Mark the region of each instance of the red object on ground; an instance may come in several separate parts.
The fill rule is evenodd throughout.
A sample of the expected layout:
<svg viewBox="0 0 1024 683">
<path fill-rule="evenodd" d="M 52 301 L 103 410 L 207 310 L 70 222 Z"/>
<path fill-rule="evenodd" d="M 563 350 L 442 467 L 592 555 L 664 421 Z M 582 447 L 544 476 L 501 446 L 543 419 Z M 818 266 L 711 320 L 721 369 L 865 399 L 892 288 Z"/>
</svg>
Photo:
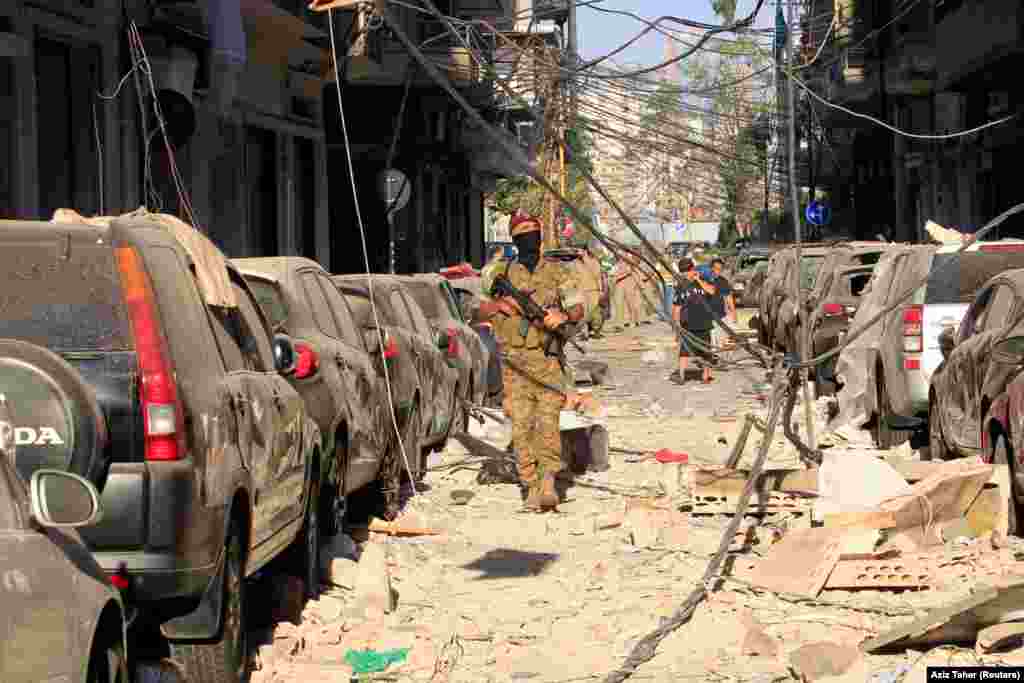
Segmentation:
<svg viewBox="0 0 1024 683">
<path fill-rule="evenodd" d="M 688 454 L 684 453 L 675 452 L 668 449 L 661 449 L 655 453 L 655 459 L 661 463 L 688 463 Z"/>
</svg>

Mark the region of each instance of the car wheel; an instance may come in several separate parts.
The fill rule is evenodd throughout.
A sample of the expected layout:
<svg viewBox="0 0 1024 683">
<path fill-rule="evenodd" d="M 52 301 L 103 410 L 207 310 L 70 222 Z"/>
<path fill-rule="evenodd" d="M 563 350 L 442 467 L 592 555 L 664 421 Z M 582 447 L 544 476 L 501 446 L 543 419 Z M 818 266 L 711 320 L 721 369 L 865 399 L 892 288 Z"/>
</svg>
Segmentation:
<svg viewBox="0 0 1024 683">
<path fill-rule="evenodd" d="M 303 577 L 305 583 L 307 599 L 314 600 L 318 598 L 321 572 L 320 565 L 320 542 L 321 538 L 320 517 L 320 490 L 319 479 L 314 472 L 313 480 L 310 485 L 310 491 L 305 520 L 302 532 L 297 540 L 301 545 Z"/>
<path fill-rule="evenodd" d="M 882 450 L 889 450 L 906 440 L 910 436 L 907 432 L 893 430 L 888 423 L 888 419 L 892 412 L 885 384 L 884 373 L 879 373 L 877 387 L 877 413 L 872 435 L 877 447 Z"/>
<path fill-rule="evenodd" d="M 1016 488 L 1013 467 L 1013 455 L 1011 449 L 1004 435 L 1000 434 L 995 441 L 993 452 L 993 463 L 997 465 L 1003 465 L 1008 468 L 1010 491 L 1007 500 L 1008 507 L 1007 514 L 1009 535 L 1016 535 L 1020 526 L 1018 522 L 1018 509 L 1016 501 Z"/>
<path fill-rule="evenodd" d="M 933 399 L 929 404 L 929 415 L 928 419 L 929 433 L 929 442 L 926 453 L 922 449 L 922 459 L 933 460 L 948 460 L 952 458 L 952 454 L 945 441 L 942 432 L 940 418 L 938 412 L 938 408 Z"/>
<path fill-rule="evenodd" d="M 249 661 L 247 649 L 244 571 L 244 553 L 239 529 L 233 524 L 226 547 L 223 603 L 224 607 L 223 620 L 220 637 L 214 642 L 198 644 L 188 643 L 171 643 L 172 657 L 183 665 L 188 683 L 249 683 Z"/>
<path fill-rule="evenodd" d="M 97 633 L 90 656 L 87 678 L 87 683 L 129 683 L 128 668 L 122 637 L 119 631 L 113 632 Z"/>
</svg>

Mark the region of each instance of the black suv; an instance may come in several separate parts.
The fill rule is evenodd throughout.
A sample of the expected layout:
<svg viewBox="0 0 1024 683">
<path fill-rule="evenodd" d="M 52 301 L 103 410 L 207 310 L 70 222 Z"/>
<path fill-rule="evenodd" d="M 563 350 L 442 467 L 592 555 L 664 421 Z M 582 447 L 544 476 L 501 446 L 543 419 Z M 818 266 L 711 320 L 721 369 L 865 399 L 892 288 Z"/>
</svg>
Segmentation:
<svg viewBox="0 0 1024 683">
<path fill-rule="evenodd" d="M 245 604 L 244 580 L 292 545 L 302 554 L 314 588 L 319 575 L 317 506 L 320 436 L 300 397 L 283 376 L 294 367 L 294 349 L 286 336 L 272 340 L 266 323 L 246 283 L 209 241 L 172 217 L 142 214 L 98 224 L 7 221 L 0 223 L 0 256 L 6 264 L 0 337 L 24 340 L 51 349 L 68 362 L 95 394 L 108 436 L 103 467 L 91 477 L 102 487 L 103 520 L 81 533 L 111 580 L 138 609 L 140 624 L 159 625 L 191 682 L 216 683 L 246 679 Z M 24 477 L 42 467 L 71 466 L 52 445 L 75 437 L 74 431 L 54 439 L 52 431 L 18 454 L 17 466 Z M 207 304 L 218 282 L 219 305 Z"/>
</svg>

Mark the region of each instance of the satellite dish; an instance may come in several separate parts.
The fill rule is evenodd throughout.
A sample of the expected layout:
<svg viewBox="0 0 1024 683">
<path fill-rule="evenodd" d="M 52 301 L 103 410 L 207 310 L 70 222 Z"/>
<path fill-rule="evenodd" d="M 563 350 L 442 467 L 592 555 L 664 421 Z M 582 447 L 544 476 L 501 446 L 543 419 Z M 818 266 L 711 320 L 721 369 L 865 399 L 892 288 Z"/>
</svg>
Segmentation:
<svg viewBox="0 0 1024 683">
<path fill-rule="evenodd" d="M 411 184 L 407 176 L 401 171 L 393 168 L 382 171 L 378 177 L 378 192 L 381 198 L 385 203 L 388 213 L 394 213 L 404 208 L 409 202 L 411 195 Z"/>
</svg>

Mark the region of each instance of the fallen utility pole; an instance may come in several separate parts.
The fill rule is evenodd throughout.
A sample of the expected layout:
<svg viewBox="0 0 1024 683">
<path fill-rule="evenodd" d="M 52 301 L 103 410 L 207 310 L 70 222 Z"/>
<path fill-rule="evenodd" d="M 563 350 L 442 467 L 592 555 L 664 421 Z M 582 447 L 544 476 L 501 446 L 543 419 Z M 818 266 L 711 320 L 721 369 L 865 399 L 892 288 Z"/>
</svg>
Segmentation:
<svg viewBox="0 0 1024 683">
<path fill-rule="evenodd" d="M 795 52 L 792 42 L 792 29 L 795 16 L 795 3 L 790 3 L 788 7 L 788 29 L 786 33 L 786 46 L 789 70 L 787 77 L 787 93 L 789 181 L 794 227 L 796 264 L 794 281 L 795 291 L 796 321 L 799 327 L 800 320 L 806 317 L 803 303 L 802 270 L 802 221 L 800 216 L 796 174 L 796 162 L 795 88 L 792 75 L 795 64 Z M 813 407 L 811 403 L 811 394 L 808 384 L 808 370 L 804 367 L 800 367 L 800 382 L 803 386 L 804 407 L 808 444 L 811 450 L 816 449 L 813 419 Z M 799 353 L 802 361 L 809 358 L 808 335 L 801 333 L 797 342 Z"/>
</svg>

